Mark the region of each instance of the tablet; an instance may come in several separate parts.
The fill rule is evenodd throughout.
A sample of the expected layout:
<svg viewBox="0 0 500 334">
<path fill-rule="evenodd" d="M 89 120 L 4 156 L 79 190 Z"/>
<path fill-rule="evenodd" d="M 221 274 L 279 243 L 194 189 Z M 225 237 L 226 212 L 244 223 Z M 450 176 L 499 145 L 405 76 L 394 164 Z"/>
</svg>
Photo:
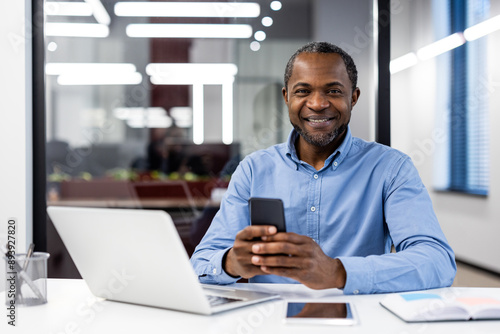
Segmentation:
<svg viewBox="0 0 500 334">
<path fill-rule="evenodd" d="M 337 325 L 355 325 L 357 322 L 357 316 L 351 303 L 335 302 L 286 302 L 284 320 L 286 324 L 314 324 Z"/>
</svg>

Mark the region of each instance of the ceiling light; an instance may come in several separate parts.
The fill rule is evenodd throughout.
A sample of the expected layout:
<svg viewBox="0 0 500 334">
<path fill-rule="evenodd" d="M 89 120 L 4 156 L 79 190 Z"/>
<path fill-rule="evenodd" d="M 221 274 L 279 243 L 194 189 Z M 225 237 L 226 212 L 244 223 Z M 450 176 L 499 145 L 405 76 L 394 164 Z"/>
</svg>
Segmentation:
<svg viewBox="0 0 500 334">
<path fill-rule="evenodd" d="M 412 52 L 395 59 L 390 61 L 390 73 L 393 74 L 408 68 L 417 64 L 418 60 L 416 55 Z"/>
<path fill-rule="evenodd" d="M 258 3 L 200 2 L 119 2 L 115 4 L 114 11 L 117 16 L 148 17 L 240 17 L 251 18 L 260 16 L 260 7 Z"/>
<path fill-rule="evenodd" d="M 252 28 L 250 25 L 242 24 L 129 24 L 126 28 L 126 34 L 130 37 L 161 38 L 248 38 L 252 36 Z"/>
<path fill-rule="evenodd" d="M 273 19 L 271 17 L 267 16 L 265 17 L 263 17 L 261 21 L 262 25 L 266 27 L 270 27 L 273 23 Z"/>
<path fill-rule="evenodd" d="M 500 15 L 498 15 L 466 29 L 464 32 L 464 36 L 467 41 L 472 41 L 479 38 L 491 33 L 497 30 L 500 30 Z"/>
<path fill-rule="evenodd" d="M 270 8 L 275 11 L 279 11 L 282 7 L 282 3 L 279 1 L 272 1 L 270 4 Z"/>
<path fill-rule="evenodd" d="M 456 33 L 437 41 L 422 48 L 417 51 L 417 55 L 419 59 L 424 60 L 429 59 L 446 52 L 464 44 L 465 40 L 462 33 Z"/>
<path fill-rule="evenodd" d="M 103 24 L 87 23 L 59 23 L 49 22 L 44 25 L 45 35 L 48 36 L 75 37 L 86 37 L 103 38 L 109 36 L 109 27 Z"/>
<path fill-rule="evenodd" d="M 254 37 L 256 40 L 260 42 L 265 40 L 266 39 L 266 35 L 265 32 L 261 31 L 257 31 L 256 33 L 255 31 Z"/>
<path fill-rule="evenodd" d="M 82 2 L 62 2 L 49 1 L 44 3 L 44 13 L 49 16 L 92 16 L 92 9 L 89 4 Z"/>
<path fill-rule="evenodd" d="M 256 41 L 252 41 L 254 42 L 250 43 L 250 49 L 253 51 L 259 51 L 261 47 L 260 43 Z"/>
<path fill-rule="evenodd" d="M 57 43 L 53 42 L 49 42 L 51 43 L 48 43 L 47 48 L 48 51 L 52 52 L 56 51 L 58 46 Z"/>
</svg>

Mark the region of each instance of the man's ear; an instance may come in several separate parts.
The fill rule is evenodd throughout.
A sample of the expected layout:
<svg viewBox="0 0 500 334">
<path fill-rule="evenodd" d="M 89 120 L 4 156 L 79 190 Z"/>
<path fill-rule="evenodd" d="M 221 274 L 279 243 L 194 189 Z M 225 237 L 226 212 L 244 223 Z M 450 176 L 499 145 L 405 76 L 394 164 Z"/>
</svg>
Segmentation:
<svg viewBox="0 0 500 334">
<path fill-rule="evenodd" d="M 357 87 L 356 87 L 352 94 L 351 103 L 351 108 L 356 104 L 359 98 L 360 94 L 360 89 Z"/>
<path fill-rule="evenodd" d="M 285 103 L 288 103 L 288 93 L 286 87 L 283 87 L 282 89 L 282 93 Z"/>
</svg>

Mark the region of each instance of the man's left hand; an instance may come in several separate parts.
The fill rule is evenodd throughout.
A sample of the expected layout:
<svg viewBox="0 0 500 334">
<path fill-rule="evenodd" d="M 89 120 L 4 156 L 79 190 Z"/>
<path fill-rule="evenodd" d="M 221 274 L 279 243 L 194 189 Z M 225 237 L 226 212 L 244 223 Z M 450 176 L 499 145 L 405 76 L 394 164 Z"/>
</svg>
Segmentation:
<svg viewBox="0 0 500 334">
<path fill-rule="evenodd" d="M 326 255 L 315 241 L 308 237 L 294 233 L 282 233 L 274 235 L 263 237 L 263 242 L 257 243 L 252 246 L 252 252 L 255 254 L 251 260 L 254 265 L 260 266 L 261 270 L 266 273 L 292 278 L 313 289 L 338 288 L 344 288 L 346 279 L 346 272 L 340 260 L 331 258 Z"/>
</svg>

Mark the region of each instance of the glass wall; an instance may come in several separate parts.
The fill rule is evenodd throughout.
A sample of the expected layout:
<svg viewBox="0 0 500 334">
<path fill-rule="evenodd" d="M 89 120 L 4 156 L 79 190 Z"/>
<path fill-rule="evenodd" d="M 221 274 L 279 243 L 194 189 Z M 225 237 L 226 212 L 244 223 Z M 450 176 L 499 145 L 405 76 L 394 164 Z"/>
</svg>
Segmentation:
<svg viewBox="0 0 500 334">
<path fill-rule="evenodd" d="M 212 3 L 158 2 L 135 2 L 105 0 L 60 2 L 50 1 L 45 2 L 47 144 L 47 205 L 163 209 L 171 214 L 187 249 L 191 252 L 208 226 L 231 175 L 241 158 L 250 152 L 285 140 L 291 128 L 281 95 L 283 69 L 288 57 L 311 36 L 309 17 L 311 3 L 307 1 L 271 1 Z M 49 248 L 58 243 L 49 242 Z"/>
<path fill-rule="evenodd" d="M 46 0 L 45 17 L 46 130 L 47 204 L 81 206 L 159 209 L 168 211 L 172 216 L 188 252 L 192 251 L 204 233 L 217 209 L 231 175 L 240 160 L 249 153 L 286 140 L 291 127 L 281 93 L 285 64 L 295 50 L 307 42 L 319 39 L 354 47 L 353 56 L 361 69 L 360 82 L 372 82 L 371 36 L 367 36 L 365 45 L 357 45 L 359 26 L 370 31 L 372 3 L 364 1 L 288 0 L 280 2 L 271 0 L 214 2 L 144 1 L 138 2 L 111 0 L 62 1 Z M 49 222 L 48 227 L 48 250 L 56 258 L 64 252 L 57 235 Z M 371 108 L 352 117 L 362 119 L 357 129 L 370 129 Z M 52 277 L 74 275 L 66 264 L 52 268 Z"/>
</svg>

